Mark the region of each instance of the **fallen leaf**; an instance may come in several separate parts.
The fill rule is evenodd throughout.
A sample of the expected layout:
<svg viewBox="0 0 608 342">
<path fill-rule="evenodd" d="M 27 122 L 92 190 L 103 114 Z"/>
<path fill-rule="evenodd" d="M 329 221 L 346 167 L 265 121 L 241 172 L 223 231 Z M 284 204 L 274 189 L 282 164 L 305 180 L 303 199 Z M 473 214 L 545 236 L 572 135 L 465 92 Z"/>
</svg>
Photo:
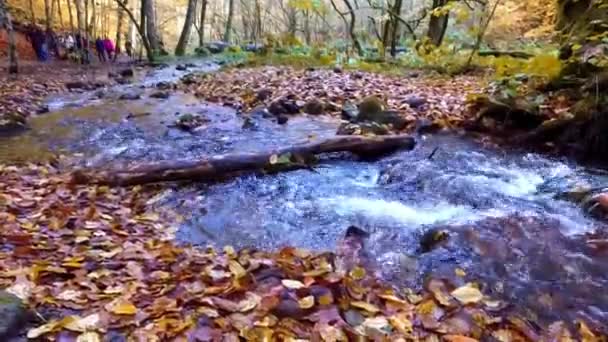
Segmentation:
<svg viewBox="0 0 608 342">
<path fill-rule="evenodd" d="M 483 294 L 475 287 L 470 283 L 454 290 L 451 294 L 454 297 L 463 304 L 470 304 L 480 302 L 483 298 Z"/>
<path fill-rule="evenodd" d="M 85 332 L 81 334 L 77 337 L 76 342 L 101 342 L 102 340 L 98 333 L 96 332 L 88 331 L 90 332 Z"/>
<path fill-rule="evenodd" d="M 373 314 L 380 312 L 380 309 L 376 306 L 370 303 L 365 302 L 361 301 L 354 301 L 349 304 L 353 307 L 365 310 L 366 311 Z"/>
<path fill-rule="evenodd" d="M 286 279 L 282 280 L 283 287 L 284 286 L 289 289 L 300 289 L 305 287 L 305 285 L 301 282 L 297 280 L 293 280 Z"/>
<path fill-rule="evenodd" d="M 108 303 L 105 307 L 108 311 L 114 314 L 121 315 L 134 315 L 137 313 L 137 309 L 132 303 L 127 300 L 122 298 L 118 298 L 112 302 Z"/>
<path fill-rule="evenodd" d="M 298 300 L 299 307 L 303 309 L 309 309 L 313 307 L 315 302 L 315 300 L 314 296 L 308 296 Z"/>
</svg>

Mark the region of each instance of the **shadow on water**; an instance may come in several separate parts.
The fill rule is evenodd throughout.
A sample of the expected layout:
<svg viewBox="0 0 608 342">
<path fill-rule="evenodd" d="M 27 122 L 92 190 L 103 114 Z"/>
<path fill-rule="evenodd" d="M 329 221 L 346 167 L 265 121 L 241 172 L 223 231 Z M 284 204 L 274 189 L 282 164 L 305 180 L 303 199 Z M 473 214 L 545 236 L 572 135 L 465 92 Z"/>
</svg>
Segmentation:
<svg viewBox="0 0 608 342">
<path fill-rule="evenodd" d="M 572 318 L 583 315 L 600 322 L 608 320 L 608 292 L 602 290 L 608 286 L 608 255 L 586 246 L 584 234 L 605 227 L 587 216 L 575 204 L 555 199 L 555 195 L 580 183 L 595 185 L 605 184 L 607 179 L 565 161 L 549 159 L 538 155 L 503 151 L 485 147 L 461 137 L 437 135 L 421 138 L 415 151 L 400 152 L 373 163 L 365 163 L 352 159 L 325 158 L 314 170 L 302 170 L 272 175 L 247 175 L 220 183 L 169 187 L 155 199 L 155 204 L 171 207 L 185 216 L 177 236 L 181 242 L 204 245 L 209 244 L 277 248 L 290 245 L 317 250 L 333 250 L 349 225 L 358 225 L 371 233 L 367 246 L 372 261 L 383 277 L 398 285 L 419 287 L 427 274 L 434 273 L 461 283 L 467 280 L 480 280 L 486 284 L 485 291 L 515 302 L 524 302 L 542 319 Z M 148 98 L 151 90 L 132 86 L 110 90 L 101 101 L 89 93 L 57 98 L 54 102 L 81 103 L 77 106 L 60 105 L 51 113 L 33 120 L 31 129 L 24 134 L 1 139 L 0 158 L 36 160 L 51 151 L 62 151 L 75 157 L 79 164 L 89 166 L 145 160 L 190 159 L 213 154 L 261 150 L 331 136 L 340 122 L 330 118 L 293 117 L 286 125 L 278 125 L 274 118 L 252 115 L 252 124 L 245 124 L 242 116 L 229 109 L 203 103 L 189 95 L 176 93 L 166 100 Z M 204 117 L 209 121 L 194 133 L 166 127 L 176 119 L 176 114 L 193 113 Z M 421 254 L 419 240 L 424 233 L 432 229 L 446 230 L 451 237 L 436 249 Z M 121 101 L 116 98 L 126 91 L 142 91 L 141 100 Z M 455 268 L 464 269 L 466 276 L 455 276 Z"/>
</svg>

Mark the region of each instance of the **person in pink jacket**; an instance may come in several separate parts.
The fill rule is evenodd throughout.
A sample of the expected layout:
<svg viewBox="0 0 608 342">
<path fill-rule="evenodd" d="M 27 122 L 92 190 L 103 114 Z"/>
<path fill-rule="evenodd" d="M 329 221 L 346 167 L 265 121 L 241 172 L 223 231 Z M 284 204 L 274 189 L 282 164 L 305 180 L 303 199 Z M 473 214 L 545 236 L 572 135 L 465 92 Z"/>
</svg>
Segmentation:
<svg viewBox="0 0 608 342">
<path fill-rule="evenodd" d="M 112 60 L 113 53 L 115 52 L 115 48 L 114 44 L 111 39 L 110 40 L 107 36 L 104 40 L 104 44 L 105 50 L 108 56 L 108 60 Z"/>
</svg>

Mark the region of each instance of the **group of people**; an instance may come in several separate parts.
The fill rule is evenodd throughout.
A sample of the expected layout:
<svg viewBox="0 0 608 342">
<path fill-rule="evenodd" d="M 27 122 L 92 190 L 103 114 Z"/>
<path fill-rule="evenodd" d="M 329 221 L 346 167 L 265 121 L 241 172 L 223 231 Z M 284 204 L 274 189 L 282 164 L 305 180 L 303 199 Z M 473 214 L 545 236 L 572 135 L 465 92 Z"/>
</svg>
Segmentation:
<svg viewBox="0 0 608 342">
<path fill-rule="evenodd" d="M 52 31 L 44 31 L 39 27 L 35 25 L 30 25 L 27 29 L 27 36 L 31 43 L 34 51 L 39 61 L 48 61 L 53 53 L 57 59 L 67 58 L 75 61 L 79 61 L 85 64 L 90 63 L 90 56 L 89 49 L 95 48 L 99 62 L 106 62 L 115 60 L 120 53 L 120 48 L 114 44 L 112 40 L 107 37 L 103 38 L 99 37 L 94 41 L 88 41 L 85 36 L 78 34 L 66 33 L 57 35 Z M 128 39 L 124 45 L 125 53 L 131 58 L 133 57 L 132 44 Z M 61 54 L 60 49 L 65 52 Z"/>
</svg>

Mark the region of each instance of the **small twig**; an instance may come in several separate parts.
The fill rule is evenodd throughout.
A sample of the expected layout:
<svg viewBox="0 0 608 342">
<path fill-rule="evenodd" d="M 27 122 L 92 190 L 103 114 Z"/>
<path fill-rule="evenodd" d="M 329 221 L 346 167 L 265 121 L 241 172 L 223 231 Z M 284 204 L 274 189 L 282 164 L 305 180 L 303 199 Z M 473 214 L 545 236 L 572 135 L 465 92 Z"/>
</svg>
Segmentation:
<svg viewBox="0 0 608 342">
<path fill-rule="evenodd" d="M 426 159 L 428 160 L 432 160 L 432 159 L 436 153 L 439 149 L 439 146 L 438 146 L 433 149 L 433 150 Z"/>
</svg>

